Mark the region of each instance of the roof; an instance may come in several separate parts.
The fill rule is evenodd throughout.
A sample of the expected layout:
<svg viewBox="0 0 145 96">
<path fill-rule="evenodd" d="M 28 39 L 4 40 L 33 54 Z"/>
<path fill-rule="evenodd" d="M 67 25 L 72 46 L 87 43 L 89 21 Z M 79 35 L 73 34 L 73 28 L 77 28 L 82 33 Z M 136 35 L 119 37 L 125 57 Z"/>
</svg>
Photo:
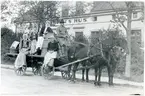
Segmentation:
<svg viewBox="0 0 145 96">
<path fill-rule="evenodd" d="M 109 10 L 113 10 L 113 9 L 112 6 L 113 6 L 115 9 L 120 9 L 124 10 L 127 9 L 126 2 L 114 2 L 100 1 L 96 1 L 95 0 L 94 5 L 91 11 L 93 13 L 94 12 L 103 11 L 107 10 L 105 11 Z M 133 2 L 134 5 L 137 9 L 137 7 L 141 7 L 143 4 L 143 2 Z M 112 3 L 112 5 L 111 7 L 111 5 Z M 110 4 L 110 3 L 111 3 L 111 4 Z"/>
<path fill-rule="evenodd" d="M 113 10 L 110 4 L 108 3 L 111 3 L 115 9 L 117 9 L 126 10 L 127 6 L 126 7 L 126 2 L 120 2 L 122 1 L 119 2 L 115 2 L 111 1 L 113 2 L 101 1 L 94 1 L 94 5 L 90 12 L 91 13 L 86 14 L 82 14 L 82 16 L 88 16 L 89 14 L 93 14 L 108 13 L 113 11 Z M 21 17 L 16 18 L 15 22 L 14 20 L 15 24 L 17 22 L 24 22 L 22 21 L 33 22 L 34 20 L 38 20 L 30 13 L 32 11 L 30 11 L 26 12 L 23 16 L 23 18 Z M 135 7 L 136 5 L 135 9 L 136 7 L 140 7 L 145 3 L 143 2 L 134 2 Z M 71 16 L 73 17 L 77 17 L 77 16 Z M 66 17 L 64 18 L 68 18 L 70 17 Z M 78 16 L 78 18 L 79 17 L 81 16 Z"/>
</svg>

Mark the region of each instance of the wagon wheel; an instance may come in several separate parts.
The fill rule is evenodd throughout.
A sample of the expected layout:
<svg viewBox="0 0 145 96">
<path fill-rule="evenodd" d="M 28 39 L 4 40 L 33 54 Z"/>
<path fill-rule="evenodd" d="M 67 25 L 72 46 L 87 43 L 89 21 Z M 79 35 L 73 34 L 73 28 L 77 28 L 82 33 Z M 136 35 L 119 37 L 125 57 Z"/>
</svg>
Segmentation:
<svg viewBox="0 0 145 96">
<path fill-rule="evenodd" d="M 34 75 L 40 75 L 41 77 L 41 67 L 39 66 L 35 67 L 32 67 L 32 71 Z"/>
<path fill-rule="evenodd" d="M 32 73 L 33 71 L 34 75 L 38 75 L 39 71 L 40 70 L 36 67 L 32 67 Z"/>
<path fill-rule="evenodd" d="M 42 77 L 43 75 L 45 79 L 51 79 L 54 75 L 54 68 L 51 69 L 48 65 L 42 65 L 41 70 Z"/>
<path fill-rule="evenodd" d="M 61 75 L 63 79 L 67 79 L 68 77 L 68 76 L 67 72 L 61 71 Z"/>
<path fill-rule="evenodd" d="M 69 73 L 65 71 L 61 71 L 61 75 L 63 79 L 71 79 L 72 77 L 72 75 L 71 72 L 69 77 Z"/>
<path fill-rule="evenodd" d="M 26 73 L 26 68 L 28 67 L 25 66 L 23 66 L 19 68 L 15 68 L 15 73 L 20 76 L 24 75 L 25 71 Z"/>
</svg>

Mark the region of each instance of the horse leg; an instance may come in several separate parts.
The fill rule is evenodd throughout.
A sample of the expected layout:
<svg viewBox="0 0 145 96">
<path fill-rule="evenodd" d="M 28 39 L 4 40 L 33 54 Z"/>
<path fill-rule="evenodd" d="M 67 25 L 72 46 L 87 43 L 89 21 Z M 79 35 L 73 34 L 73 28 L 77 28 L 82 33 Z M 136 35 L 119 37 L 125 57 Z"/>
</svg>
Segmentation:
<svg viewBox="0 0 145 96">
<path fill-rule="evenodd" d="M 114 76 L 113 71 L 109 72 L 111 73 L 110 76 L 110 84 L 112 87 L 113 83 L 113 74 Z"/>
<path fill-rule="evenodd" d="M 76 70 L 79 64 L 77 63 L 76 65 L 75 63 L 72 71 L 72 81 L 75 81 L 76 77 Z"/>
<path fill-rule="evenodd" d="M 89 75 L 88 72 L 89 74 L 89 69 L 86 69 L 86 82 L 89 82 Z"/>
<path fill-rule="evenodd" d="M 97 83 L 97 70 L 98 72 L 97 68 L 94 68 L 95 72 L 95 79 L 94 84 L 96 87 Z"/>
<path fill-rule="evenodd" d="M 117 65 L 113 65 L 111 68 L 110 75 L 110 85 L 113 85 L 113 79 L 116 66 Z"/>
<path fill-rule="evenodd" d="M 85 68 L 85 62 L 82 62 L 83 69 L 82 70 L 82 81 L 85 81 L 84 76 L 85 70 L 84 66 Z"/>
<path fill-rule="evenodd" d="M 111 68 L 111 66 L 108 66 L 107 70 L 108 68 L 108 72 L 109 82 L 109 85 L 113 85 L 113 76 Z"/>
<path fill-rule="evenodd" d="M 86 82 L 89 82 L 89 72 L 90 68 L 86 68 Z M 85 63 L 88 63 L 86 65 L 90 66 L 91 64 L 89 61 Z"/>
<path fill-rule="evenodd" d="M 68 68 L 68 80 L 70 80 L 71 79 L 71 75 L 70 74 L 72 65 L 69 65 Z"/>
<path fill-rule="evenodd" d="M 99 71 L 98 82 L 97 84 L 100 86 L 101 86 L 101 75 L 102 69 L 103 68 L 99 67 Z"/>
<path fill-rule="evenodd" d="M 84 75 L 85 69 L 82 69 L 82 81 L 86 81 L 84 79 Z"/>
</svg>

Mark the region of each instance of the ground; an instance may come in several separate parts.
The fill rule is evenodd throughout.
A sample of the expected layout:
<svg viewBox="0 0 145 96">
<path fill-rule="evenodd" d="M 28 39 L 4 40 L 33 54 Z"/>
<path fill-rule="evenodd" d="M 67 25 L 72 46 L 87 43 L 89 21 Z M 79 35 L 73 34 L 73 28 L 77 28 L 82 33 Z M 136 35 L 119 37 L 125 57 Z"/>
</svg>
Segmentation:
<svg viewBox="0 0 145 96">
<path fill-rule="evenodd" d="M 109 87 L 108 84 L 104 83 L 103 83 L 101 87 L 95 86 L 92 83 L 92 82 L 89 83 L 78 81 L 75 83 L 65 80 L 58 76 L 55 76 L 51 79 L 53 80 L 47 80 L 40 76 L 36 76 L 34 75 L 30 72 L 26 72 L 26 75 L 24 76 L 17 76 L 14 72 L 14 70 L 7 69 L 1 68 L 1 94 L 2 96 L 7 95 L 28 95 L 60 95 L 58 96 L 63 95 L 71 96 L 70 95 L 76 96 L 80 95 L 91 96 L 91 95 L 98 96 L 134 96 L 130 94 L 142 94 L 142 96 L 143 96 L 143 88 L 137 87 L 131 87 L 127 86 L 115 85 L 113 87 Z"/>
</svg>

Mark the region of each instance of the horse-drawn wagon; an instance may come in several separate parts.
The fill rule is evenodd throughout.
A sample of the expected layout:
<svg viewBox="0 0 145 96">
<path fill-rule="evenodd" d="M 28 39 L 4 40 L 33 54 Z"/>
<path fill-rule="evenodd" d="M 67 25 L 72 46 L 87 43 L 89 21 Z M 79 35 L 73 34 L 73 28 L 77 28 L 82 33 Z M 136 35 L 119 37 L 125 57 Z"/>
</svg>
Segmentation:
<svg viewBox="0 0 145 96">
<path fill-rule="evenodd" d="M 74 41 L 72 43 L 69 47 L 67 51 L 67 56 L 66 54 L 63 56 L 58 56 L 58 57 L 54 59 L 54 63 L 52 67 L 49 66 L 49 64 L 43 64 L 44 62 L 44 56 L 40 55 L 27 54 L 26 57 L 26 61 L 27 65 L 15 69 L 16 74 L 21 75 L 26 71 L 26 67 L 32 67 L 33 73 L 35 74 L 39 74 L 49 79 L 53 76 L 55 71 L 60 71 L 62 75 L 62 77 L 66 79 L 70 79 L 74 81 L 76 71 L 81 70 L 82 70 L 82 80 L 84 80 L 84 72 L 86 69 L 86 79 L 88 82 L 88 72 L 90 68 L 93 68 L 95 71 L 95 85 L 97 81 L 98 70 L 99 72 L 98 82 L 100 82 L 101 72 L 102 66 L 107 66 L 108 71 L 109 83 L 110 84 L 114 83 L 113 82 L 113 72 L 115 65 L 111 65 L 113 64 L 111 60 L 115 58 L 113 56 L 117 55 L 116 54 L 115 52 L 118 52 L 116 46 L 119 46 L 125 49 L 126 45 L 125 41 L 123 39 L 119 38 L 112 39 L 112 37 L 107 37 L 109 38 L 106 38 L 100 42 L 96 43 L 96 45 L 94 45 L 94 44 L 90 46 L 90 44 L 86 44 Z M 7 53 L 7 56 L 15 57 L 21 52 L 16 51 L 12 51 L 9 53 Z M 18 44 L 17 42 L 17 47 L 15 47 L 15 50 L 18 50 L 20 43 Z M 81 63 L 82 67 L 78 67 Z M 60 48 L 60 52 L 61 50 L 63 48 Z M 109 59 L 109 55 L 110 57 L 112 59 Z M 121 52 L 120 49 L 119 52 Z M 119 56 L 118 54 L 117 58 Z M 59 47 L 61 47 L 60 45 Z M 112 41 L 113 40 L 115 41 Z M 115 43 L 112 43 L 113 42 Z M 103 63 L 105 64 L 102 64 Z"/>
<path fill-rule="evenodd" d="M 67 56 L 59 57 L 54 59 L 54 63 L 53 67 L 51 71 L 50 70 L 48 67 L 49 66 L 42 66 L 44 61 L 44 56 L 35 54 L 36 55 L 28 53 L 27 53 L 25 57 L 26 59 L 26 65 L 23 65 L 23 66 L 16 68 L 15 66 L 15 73 L 18 75 L 23 75 L 25 72 L 27 67 L 31 67 L 32 68 L 32 72 L 36 75 L 38 75 L 39 74 L 44 76 L 45 77 L 49 78 L 53 76 L 55 70 L 56 71 L 60 71 L 62 72 L 62 76 L 64 76 L 66 72 L 66 69 L 64 70 L 65 69 L 61 70 L 60 68 L 56 68 L 54 67 L 58 67 L 69 62 L 67 60 L 65 57 Z M 5 56 L 7 56 L 11 58 L 16 58 L 21 52 L 20 53 L 19 48 L 20 42 L 16 41 L 14 41 L 10 48 L 10 52 L 5 54 L 7 55 Z M 20 65 L 21 65 L 21 61 L 18 61 Z M 24 58 L 23 55 L 22 58 Z"/>
</svg>

